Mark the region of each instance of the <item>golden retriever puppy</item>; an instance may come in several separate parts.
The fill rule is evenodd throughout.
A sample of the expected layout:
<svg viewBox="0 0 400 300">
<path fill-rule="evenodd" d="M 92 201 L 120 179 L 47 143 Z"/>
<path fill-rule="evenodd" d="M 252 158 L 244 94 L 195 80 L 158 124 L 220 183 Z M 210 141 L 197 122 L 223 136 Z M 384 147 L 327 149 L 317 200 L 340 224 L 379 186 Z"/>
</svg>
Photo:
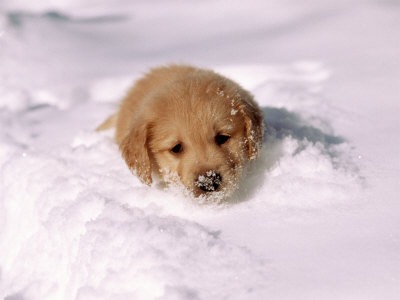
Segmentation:
<svg viewBox="0 0 400 300">
<path fill-rule="evenodd" d="M 144 183 L 150 185 L 152 181 L 152 174 L 155 174 L 167 183 L 180 182 L 195 196 L 214 194 L 218 191 L 227 196 L 237 185 L 243 168 L 247 161 L 255 159 L 261 147 L 264 128 L 262 112 L 250 94 L 236 83 L 212 71 L 183 65 L 173 65 L 152 70 L 137 82 L 122 101 L 118 112 L 103 123 L 99 128 L 100 130 L 115 126 L 115 139 L 128 166 Z"/>
</svg>

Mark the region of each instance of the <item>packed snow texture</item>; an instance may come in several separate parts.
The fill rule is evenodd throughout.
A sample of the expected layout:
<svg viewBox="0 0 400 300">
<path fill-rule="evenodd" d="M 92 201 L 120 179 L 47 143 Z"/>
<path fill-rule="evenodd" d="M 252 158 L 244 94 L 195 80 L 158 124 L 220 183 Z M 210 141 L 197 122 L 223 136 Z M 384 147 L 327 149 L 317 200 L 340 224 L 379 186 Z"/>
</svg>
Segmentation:
<svg viewBox="0 0 400 300">
<path fill-rule="evenodd" d="M 300 4 L 296 0 L 206 1 L 55 1 L 4 0 L 0 8 L 0 296 L 4 300 L 66 299 L 398 299 L 400 292 L 400 206 L 399 201 L 400 153 L 399 116 L 400 76 L 400 4 L 395 1 L 326 1 L 308 0 Z M 199 203 L 184 196 L 180 190 L 167 189 L 156 183 L 148 188 L 129 172 L 112 138 L 112 131 L 98 133 L 94 130 L 117 106 L 128 87 L 148 68 L 170 62 L 184 62 L 210 68 L 235 80 L 253 93 L 263 110 L 267 125 L 267 132 L 260 158 L 248 167 L 237 192 L 224 203 Z"/>
</svg>

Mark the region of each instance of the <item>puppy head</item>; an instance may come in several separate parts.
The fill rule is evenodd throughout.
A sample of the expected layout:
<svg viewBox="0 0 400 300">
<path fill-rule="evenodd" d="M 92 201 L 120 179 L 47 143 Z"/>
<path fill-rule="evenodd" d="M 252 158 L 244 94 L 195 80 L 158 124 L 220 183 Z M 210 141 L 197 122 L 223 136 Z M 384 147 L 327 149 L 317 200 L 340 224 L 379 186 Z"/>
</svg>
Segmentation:
<svg viewBox="0 0 400 300">
<path fill-rule="evenodd" d="M 262 114 L 250 95 L 235 84 L 227 80 L 203 80 L 196 77 L 191 80 L 183 80 L 167 86 L 150 96 L 145 106 L 133 122 L 130 132 L 121 143 L 120 147 L 123 155 L 128 165 L 144 183 L 148 184 L 152 182 L 151 172 L 158 174 L 166 182 L 180 182 L 196 196 L 220 191 L 226 194 L 232 191 L 237 184 L 245 162 L 256 158 L 262 141 L 263 127 Z"/>
</svg>

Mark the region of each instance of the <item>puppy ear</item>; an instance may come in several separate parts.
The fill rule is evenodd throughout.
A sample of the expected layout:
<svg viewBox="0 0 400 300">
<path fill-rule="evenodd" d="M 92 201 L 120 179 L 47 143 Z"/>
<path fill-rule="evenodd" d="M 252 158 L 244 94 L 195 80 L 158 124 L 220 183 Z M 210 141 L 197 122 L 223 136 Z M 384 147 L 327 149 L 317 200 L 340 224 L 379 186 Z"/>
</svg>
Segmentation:
<svg viewBox="0 0 400 300">
<path fill-rule="evenodd" d="M 127 164 L 130 170 L 137 175 L 142 182 L 148 185 L 152 183 L 151 171 L 151 167 L 147 142 L 148 130 L 147 125 L 145 124 L 138 126 L 134 125 L 129 132 L 125 138 L 121 142 L 119 147 L 123 157 Z"/>
<path fill-rule="evenodd" d="M 246 142 L 248 150 L 248 157 L 251 161 L 257 158 L 262 145 L 263 136 L 264 130 L 264 124 L 262 112 L 258 106 L 250 96 L 248 97 L 242 98 L 241 105 L 239 106 L 239 110 L 244 118 Z"/>
</svg>

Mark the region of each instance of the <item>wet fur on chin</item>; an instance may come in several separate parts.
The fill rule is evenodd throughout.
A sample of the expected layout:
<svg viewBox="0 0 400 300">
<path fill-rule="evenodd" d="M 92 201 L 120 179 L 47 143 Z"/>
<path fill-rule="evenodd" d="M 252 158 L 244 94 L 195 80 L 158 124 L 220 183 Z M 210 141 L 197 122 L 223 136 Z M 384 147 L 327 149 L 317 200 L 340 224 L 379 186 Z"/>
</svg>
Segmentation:
<svg viewBox="0 0 400 300">
<path fill-rule="evenodd" d="M 172 65 L 154 69 L 138 80 L 122 101 L 118 112 L 110 117 L 100 126 L 99 130 L 115 127 L 115 139 L 128 166 L 140 179 L 143 183 L 151 185 L 154 173 L 167 183 L 181 182 L 193 195 L 198 196 L 220 193 L 229 194 L 237 185 L 246 162 L 256 158 L 260 150 L 264 130 L 262 113 L 251 94 L 232 81 L 212 71 L 183 65 Z"/>
</svg>

